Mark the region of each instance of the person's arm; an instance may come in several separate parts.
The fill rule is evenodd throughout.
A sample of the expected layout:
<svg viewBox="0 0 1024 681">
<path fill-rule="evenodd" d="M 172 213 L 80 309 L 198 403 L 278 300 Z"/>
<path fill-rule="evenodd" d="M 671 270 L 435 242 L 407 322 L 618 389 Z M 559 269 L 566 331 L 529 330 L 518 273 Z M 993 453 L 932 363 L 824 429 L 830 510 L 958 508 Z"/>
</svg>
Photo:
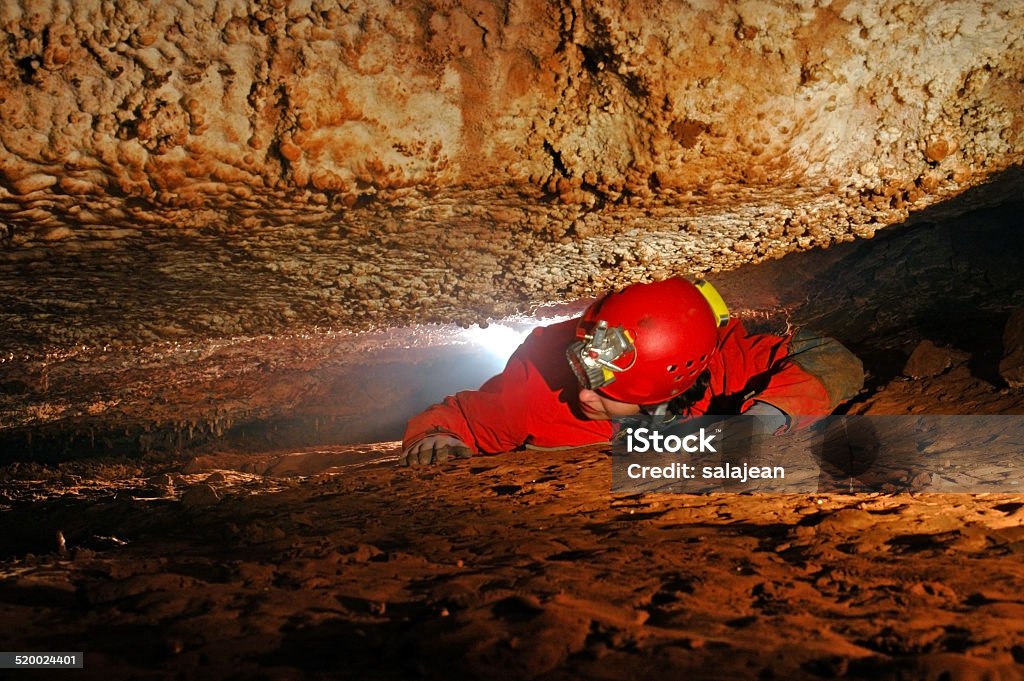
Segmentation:
<svg viewBox="0 0 1024 681">
<path fill-rule="evenodd" d="M 441 402 L 431 406 L 408 421 L 403 438 L 403 460 L 412 448 L 431 438 L 448 438 L 465 446 L 470 442 L 475 443 L 456 396 L 448 396 Z M 428 443 L 431 447 L 435 443 Z"/>
<path fill-rule="evenodd" d="M 526 412 L 529 407 L 529 381 L 530 361 L 526 343 L 513 354 L 502 372 L 488 380 L 479 390 L 461 391 L 428 408 L 408 422 L 403 440 L 403 455 L 400 463 L 409 465 L 442 462 L 453 456 L 461 458 L 477 452 L 494 453 L 512 450 L 524 444 L 527 437 Z"/>
<path fill-rule="evenodd" d="M 784 431 L 788 428 L 790 420 L 786 414 L 778 408 L 765 402 L 754 400 L 752 404 L 746 409 L 742 413 L 749 416 L 757 416 L 755 434 L 762 435 L 760 434 L 769 435 Z"/>
<path fill-rule="evenodd" d="M 404 448 L 399 460 L 399 464 L 405 466 L 415 466 L 446 462 L 451 458 L 461 459 L 471 457 L 472 453 L 465 443 L 452 436 L 441 433 L 439 434 L 428 434 Z"/>
<path fill-rule="evenodd" d="M 720 351 L 727 384 L 722 389 L 730 393 L 742 393 L 744 399 L 739 412 L 748 414 L 752 408 L 763 410 L 769 405 L 789 418 L 788 427 L 807 425 L 800 417 L 828 415 L 842 402 L 857 394 L 863 383 L 863 367 L 859 359 L 834 339 L 814 336 L 802 332 L 790 337 L 781 337 L 768 334 L 747 335 L 739 321 L 733 321 L 723 335 Z"/>
</svg>

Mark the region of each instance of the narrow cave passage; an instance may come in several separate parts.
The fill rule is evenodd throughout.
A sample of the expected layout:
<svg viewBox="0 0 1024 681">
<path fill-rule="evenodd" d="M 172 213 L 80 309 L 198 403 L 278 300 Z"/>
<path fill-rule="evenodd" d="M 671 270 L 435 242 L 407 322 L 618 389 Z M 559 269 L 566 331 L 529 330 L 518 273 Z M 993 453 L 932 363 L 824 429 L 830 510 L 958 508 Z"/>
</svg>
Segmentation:
<svg viewBox="0 0 1024 681">
<path fill-rule="evenodd" d="M 579 314 L 589 300 L 539 309 L 534 318 L 521 317 L 492 324 L 489 329 L 431 325 L 353 334 L 318 332 L 128 346 L 3 363 L 3 407 L 13 422 L 0 431 L 0 442 L 6 461 L 58 462 L 89 456 L 124 456 L 154 460 L 215 452 L 257 453 L 323 446 L 400 440 L 405 421 L 422 408 L 458 390 L 474 388 L 496 372 L 530 327 Z M 840 244 L 709 276 L 750 331 L 783 333 L 789 328 L 806 328 L 838 338 L 864 360 L 868 374 L 867 390 L 847 408 L 866 413 L 1017 413 L 1020 405 L 997 368 L 1004 354 L 1003 335 L 1010 313 L 1024 302 L 1020 255 L 1024 250 L 1017 220 L 1023 204 L 1011 201 L 972 209 L 974 204 L 1015 186 L 1016 170 L 991 186 L 916 215 L 913 221 L 884 230 L 873 239 Z M 965 366 L 963 399 L 955 402 L 928 399 L 927 379 L 906 383 L 903 371 L 908 358 L 923 341 L 941 363 L 944 355 Z"/>
<path fill-rule="evenodd" d="M 510 453 L 427 470 L 395 469 L 396 441 L 409 414 L 449 392 L 477 384 L 501 365 L 496 341 L 451 343 L 464 329 L 432 327 L 356 336 L 261 338 L 202 350 L 185 347 L 128 361 L 77 357 L 55 363 L 43 388 L 29 370 L 7 379 L 7 396 L 29 404 L 46 390 L 95 404 L 117 383 L 126 386 L 120 409 L 5 430 L 0 578 L 0 634 L 26 648 L 85 650 L 87 678 L 127 673 L 167 679 L 180 674 L 333 677 L 340 656 L 351 673 L 379 678 L 490 674 L 499 678 L 660 677 L 686 667 L 698 678 L 823 678 L 926 678 L 952 668 L 1014 676 L 1024 663 L 1021 641 L 1020 494 L 611 494 L 606 448 Z M 815 326 L 842 339 L 866 361 L 869 387 L 847 409 L 862 414 L 1022 414 L 1024 398 L 1000 376 L 1004 326 L 1024 300 L 1018 201 L 932 218 L 928 215 L 860 241 L 719 274 L 714 281 L 752 330 L 783 330 L 790 324 Z M 918 375 L 907 367 L 912 354 L 929 369 Z M 570 304 L 545 313 L 564 316 L 581 308 Z M 196 410 L 175 420 L 166 416 L 184 405 Z"/>
</svg>

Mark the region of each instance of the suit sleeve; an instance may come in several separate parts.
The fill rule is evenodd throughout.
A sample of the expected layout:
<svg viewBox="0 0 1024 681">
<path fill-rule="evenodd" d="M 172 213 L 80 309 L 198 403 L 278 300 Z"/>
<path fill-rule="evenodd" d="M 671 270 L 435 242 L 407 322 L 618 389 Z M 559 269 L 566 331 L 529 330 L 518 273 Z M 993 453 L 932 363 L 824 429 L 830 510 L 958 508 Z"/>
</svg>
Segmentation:
<svg viewBox="0 0 1024 681">
<path fill-rule="evenodd" d="M 509 360 L 504 370 L 487 381 L 480 389 L 461 391 L 430 407 L 409 421 L 403 439 L 403 449 L 432 434 L 450 434 L 461 440 L 475 452 L 496 453 L 515 449 L 524 444 L 529 434 L 527 420 L 529 369 L 524 357 L 524 346 L 521 346 Z"/>
<path fill-rule="evenodd" d="M 744 412 L 757 401 L 772 405 L 791 417 L 828 415 L 842 402 L 856 394 L 863 382 L 863 366 L 851 352 L 832 338 L 813 337 L 804 334 L 782 337 L 769 334 L 749 335 L 738 321 L 733 321 L 723 334 L 719 349 L 725 380 L 722 391 L 743 396 L 740 411 Z"/>
</svg>

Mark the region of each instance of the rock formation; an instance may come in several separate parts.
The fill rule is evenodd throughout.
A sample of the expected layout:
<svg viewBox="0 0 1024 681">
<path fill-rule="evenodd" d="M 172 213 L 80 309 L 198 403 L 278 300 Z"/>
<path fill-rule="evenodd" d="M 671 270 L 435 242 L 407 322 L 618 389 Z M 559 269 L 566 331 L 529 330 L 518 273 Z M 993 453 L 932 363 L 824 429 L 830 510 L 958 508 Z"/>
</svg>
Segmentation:
<svg viewBox="0 0 1024 681">
<path fill-rule="evenodd" d="M 0 301 L 16 347 L 89 345 L 268 332 L 318 324 L 340 329 L 442 320 L 468 323 L 650 277 L 709 271 L 865 235 L 1024 160 L 1024 8 L 1015 0 L 851 2 L 649 2 L 413 1 L 131 2 L 18 0 L 0 8 L 0 202 L 1 261 Z"/>
</svg>

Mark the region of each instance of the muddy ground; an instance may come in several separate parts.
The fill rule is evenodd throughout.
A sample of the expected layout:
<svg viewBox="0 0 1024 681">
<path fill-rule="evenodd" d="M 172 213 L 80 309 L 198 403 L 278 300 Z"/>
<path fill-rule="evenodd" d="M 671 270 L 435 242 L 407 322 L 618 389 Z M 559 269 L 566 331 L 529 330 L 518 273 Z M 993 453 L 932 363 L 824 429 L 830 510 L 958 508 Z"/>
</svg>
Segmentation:
<svg viewBox="0 0 1024 681">
<path fill-rule="evenodd" d="M 256 455 L 215 454 L 178 460 L 75 461 L 55 466 L 20 464 L 4 468 L 4 558 L 0 566 L 0 636 L 9 650 L 84 651 L 85 667 L 75 678 L 264 678 L 820 679 L 1024 679 L 1024 495 L 798 494 L 627 495 L 610 493 L 609 451 L 603 447 L 479 457 L 432 469 L 397 468 L 397 442 Z M 857 407 L 870 414 L 935 395 L 985 387 L 953 369 L 926 379 L 899 378 Z M 1022 395 L 989 387 L 986 412 L 1021 413 Z"/>
</svg>

